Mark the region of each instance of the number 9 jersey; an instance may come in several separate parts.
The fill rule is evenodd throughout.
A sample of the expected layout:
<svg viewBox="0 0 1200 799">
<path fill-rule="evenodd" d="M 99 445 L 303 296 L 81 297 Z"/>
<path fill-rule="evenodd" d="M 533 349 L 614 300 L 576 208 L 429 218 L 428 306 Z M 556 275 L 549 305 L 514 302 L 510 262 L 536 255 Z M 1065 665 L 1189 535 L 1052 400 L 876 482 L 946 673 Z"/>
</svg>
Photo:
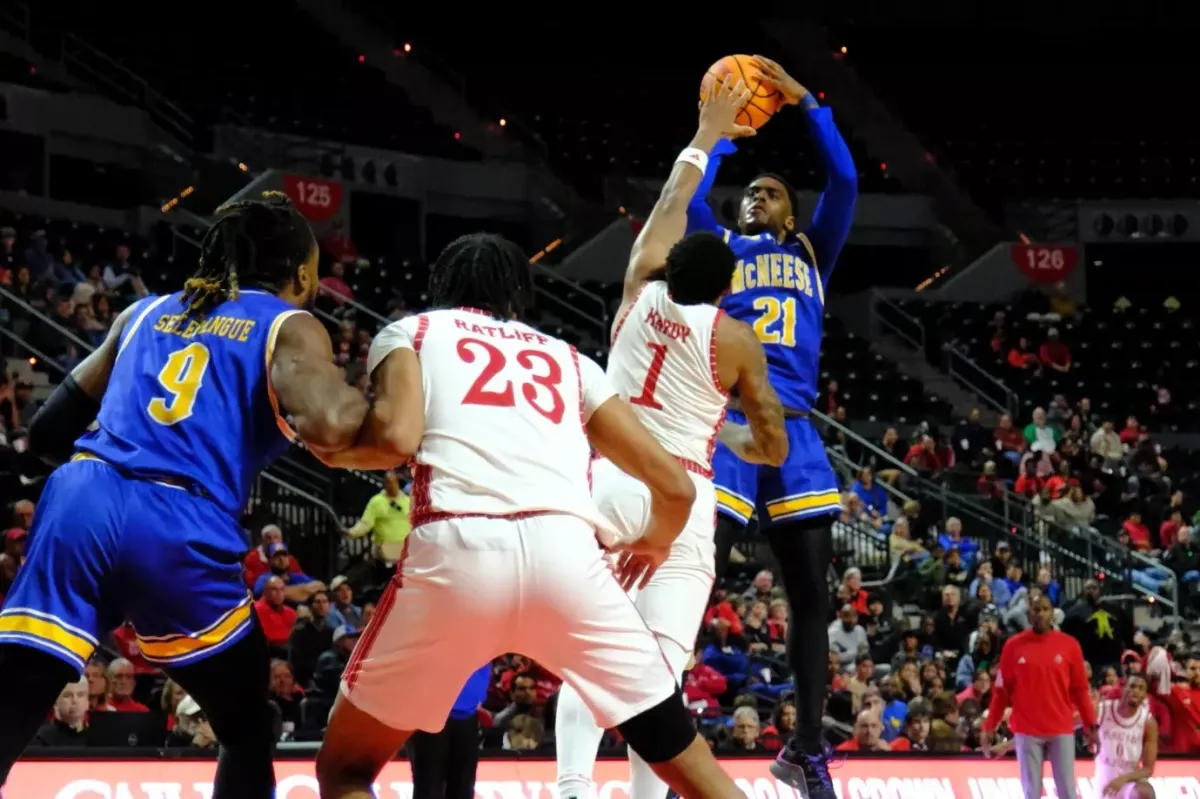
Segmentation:
<svg viewBox="0 0 1200 799">
<path fill-rule="evenodd" d="M 285 318 L 301 311 L 270 293 L 243 289 L 236 301 L 225 302 L 200 319 L 188 315 L 179 294 L 144 299 L 133 312 L 122 338 L 95 427 L 76 442 L 76 448 L 134 476 L 171 478 L 193 484 L 234 518 L 240 518 L 256 476 L 287 449 L 294 434 L 282 418 L 268 379 L 275 339 Z"/>
<path fill-rule="evenodd" d="M 501 320 L 477 309 L 458 308 L 432 311 L 395 322 L 376 335 L 367 358 L 369 374 L 396 348 L 413 349 L 419 357 L 424 392 L 425 434 L 414 461 L 411 512 L 412 527 L 460 516 L 510 517 L 536 513 L 559 513 L 576 516 L 594 525 L 601 540 L 610 540 L 616 531 L 598 510 L 591 496 L 591 450 L 585 427 L 593 411 L 615 394 L 602 369 L 566 343 L 516 321 Z"/>
</svg>

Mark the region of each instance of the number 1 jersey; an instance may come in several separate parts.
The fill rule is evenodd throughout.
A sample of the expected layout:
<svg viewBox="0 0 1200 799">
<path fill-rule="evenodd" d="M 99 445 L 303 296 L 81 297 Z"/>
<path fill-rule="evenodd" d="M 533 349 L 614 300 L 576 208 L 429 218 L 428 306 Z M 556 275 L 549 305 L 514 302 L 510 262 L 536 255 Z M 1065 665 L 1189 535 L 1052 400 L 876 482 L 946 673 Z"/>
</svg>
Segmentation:
<svg viewBox="0 0 1200 799">
<path fill-rule="evenodd" d="M 725 240 L 738 259 L 729 292 L 720 305 L 729 316 L 752 325 L 767 355 L 770 382 L 785 408 L 800 411 L 810 411 L 816 399 L 824 310 L 824 286 L 807 239 L 803 236 L 793 236 L 781 246 L 770 233 L 747 236 L 724 229 Z"/>
<path fill-rule="evenodd" d="M 269 369 L 276 338 L 283 320 L 300 310 L 267 292 L 243 289 L 236 300 L 223 303 L 202 317 L 190 315 L 178 294 L 147 298 L 136 305 L 122 334 L 118 353 L 94 428 L 77 441 L 76 449 L 93 455 L 132 475 L 150 478 L 157 476 L 190 482 L 229 513 L 239 518 L 245 507 L 253 481 L 261 471 L 286 450 L 294 434 L 282 417 L 269 382 Z"/>
<path fill-rule="evenodd" d="M 592 412 L 615 394 L 600 367 L 569 345 L 517 321 L 497 319 L 482 311 L 462 308 L 431 311 L 392 323 L 376 336 L 367 359 L 371 374 L 396 348 L 415 350 L 421 365 L 426 430 L 413 467 L 411 519 L 413 527 L 447 517 L 466 516 L 508 517 L 531 513 L 563 513 L 584 519 L 595 527 L 603 540 L 616 532 L 598 510 L 591 496 L 591 450 L 585 429 Z"/>
</svg>

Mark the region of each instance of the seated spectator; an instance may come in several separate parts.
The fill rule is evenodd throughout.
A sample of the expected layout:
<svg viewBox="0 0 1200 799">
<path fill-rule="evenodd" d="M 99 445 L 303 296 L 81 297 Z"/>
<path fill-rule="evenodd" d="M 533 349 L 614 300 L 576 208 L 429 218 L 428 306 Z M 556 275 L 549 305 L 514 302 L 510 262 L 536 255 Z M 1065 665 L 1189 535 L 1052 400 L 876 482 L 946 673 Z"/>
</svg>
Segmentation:
<svg viewBox="0 0 1200 799">
<path fill-rule="evenodd" d="M 990 591 L 991 596 L 988 603 L 993 604 L 1002 609 L 1007 607 L 1012 598 L 1010 589 L 1004 580 L 998 579 L 993 576 L 993 567 L 991 561 L 983 561 L 976 570 L 977 575 L 968 588 L 968 595 L 978 600 L 980 585 L 985 585 Z"/>
<path fill-rule="evenodd" d="M 133 699 L 132 695 L 136 686 L 136 677 L 135 668 L 132 662 L 125 658 L 117 658 L 110 663 L 107 671 L 110 687 L 108 703 L 116 712 L 148 712 L 149 708 L 145 705 Z"/>
<path fill-rule="evenodd" d="M 346 577 L 338 575 L 330 582 L 330 589 L 334 603 L 334 608 L 340 615 L 345 624 L 360 628 L 364 626 L 362 608 L 353 603 L 354 592 Z"/>
<path fill-rule="evenodd" d="M 1120 437 L 1115 431 L 1112 421 L 1106 420 L 1100 429 L 1093 433 L 1089 442 L 1090 451 L 1101 459 L 1103 469 L 1110 473 L 1119 468 L 1124 457 L 1124 449 Z"/>
<path fill-rule="evenodd" d="M 288 640 L 288 660 L 292 666 L 296 681 L 302 685 L 307 685 L 312 677 L 318 657 L 333 646 L 334 631 L 344 624 L 342 618 L 332 607 L 328 594 L 324 591 L 318 591 L 312 594 L 304 608 L 297 613 L 298 620 Z"/>
<path fill-rule="evenodd" d="M 875 664 L 869 652 L 863 652 L 856 657 L 853 673 L 845 680 L 845 688 L 850 694 L 852 698 L 852 708 L 856 713 L 860 708 L 864 698 L 869 690 L 875 688 Z"/>
<path fill-rule="evenodd" d="M 1039 372 L 1041 367 L 1039 359 L 1033 351 L 1033 346 L 1027 337 L 1021 336 L 1015 344 L 1009 349 L 1006 360 L 1010 367 L 1022 371 Z"/>
<path fill-rule="evenodd" d="M 1042 365 L 1060 373 L 1069 373 L 1072 363 L 1070 349 L 1059 339 L 1059 331 L 1055 328 L 1050 328 L 1047 332 L 1047 341 L 1040 347 L 1038 355 Z"/>
<path fill-rule="evenodd" d="M 1021 467 L 1021 473 L 1014 486 L 1014 493 L 1031 500 L 1036 499 L 1040 496 L 1043 488 L 1043 480 L 1038 474 L 1038 460 L 1030 458 L 1022 460 Z"/>
<path fill-rule="evenodd" d="M 865 710 L 858 713 L 856 717 L 853 737 L 836 747 L 836 751 L 890 751 L 890 746 L 882 737 L 882 721 L 879 715 L 869 710 Z"/>
<path fill-rule="evenodd" d="M 1125 425 L 1117 436 L 1124 447 L 1130 448 L 1135 447 L 1145 430 L 1144 426 L 1140 425 L 1136 416 L 1131 415 L 1127 417 Z"/>
<path fill-rule="evenodd" d="M 502 748 L 508 751 L 533 751 L 540 747 L 545 737 L 545 725 L 540 719 L 525 715 L 520 715 L 514 718 L 508 729 L 504 734 L 502 741 Z"/>
<path fill-rule="evenodd" d="M 774 586 L 774 580 L 773 573 L 768 569 L 763 569 L 756 574 L 750 585 L 741 596 L 747 603 L 762 602 L 769 603 L 772 598 L 771 593 Z"/>
<path fill-rule="evenodd" d="M 151 676 L 160 674 L 160 669 L 146 660 L 141 651 L 136 632 L 132 624 L 127 621 L 111 632 L 114 646 L 119 656 L 128 660 L 133 664 L 136 677 L 142 678 L 143 686 L 147 685 Z"/>
<path fill-rule="evenodd" d="M 1017 464 L 1027 447 L 1023 431 L 1014 427 L 1011 416 L 1007 414 L 1000 415 L 998 426 L 993 432 L 997 452 L 1013 463 Z"/>
<path fill-rule="evenodd" d="M 853 605 L 847 604 L 841 607 L 838 619 L 831 624 L 828 631 L 831 651 L 837 653 L 842 671 L 848 673 L 854 669 L 856 661 L 860 654 L 868 652 L 869 644 L 865 629 L 858 623 L 859 615 Z"/>
<path fill-rule="evenodd" d="M 875 483 L 872 468 L 865 467 L 859 471 L 858 478 L 853 485 L 851 490 L 857 495 L 868 514 L 881 517 L 886 516 L 888 509 L 888 496 L 883 487 Z"/>
<path fill-rule="evenodd" d="M 868 613 L 867 605 L 869 596 L 868 592 L 862 587 L 862 572 L 856 567 L 849 567 L 843 574 L 842 583 L 848 591 L 848 601 L 861 616 Z"/>
<path fill-rule="evenodd" d="M 750 654 L 756 654 L 768 651 L 771 643 L 771 633 L 768 621 L 768 604 L 760 600 L 754 600 L 750 604 L 743 622 L 743 636 Z"/>
<path fill-rule="evenodd" d="M 81 676 L 78 680 L 65 686 L 56 701 L 53 710 L 53 719 L 38 729 L 29 745 L 31 747 L 81 747 L 86 745 L 86 718 L 88 710 L 88 682 L 86 676 Z"/>
<path fill-rule="evenodd" d="M 271 544 L 268 550 L 269 560 L 269 572 L 260 575 L 255 581 L 253 593 L 256 598 L 261 598 L 267 581 L 273 575 L 281 580 L 284 586 L 285 601 L 296 606 L 306 602 L 317 592 L 326 590 L 324 584 L 302 573 L 290 572 L 292 557 L 283 543 Z"/>
<path fill-rule="evenodd" d="M 108 698 L 110 687 L 105 666 L 101 661 L 94 658 L 85 665 L 84 675 L 88 682 L 88 711 L 115 711 L 114 707 L 109 703 Z"/>
<path fill-rule="evenodd" d="M 246 583 L 248 588 L 255 589 L 260 576 L 271 572 L 269 549 L 276 544 L 282 544 L 282 531 L 276 524 L 268 524 L 261 529 L 260 536 L 261 540 L 259 546 L 249 552 L 243 560 L 243 570 Z M 287 571 L 301 576 L 304 572 L 296 559 L 289 554 Z"/>
<path fill-rule="evenodd" d="M 270 691 L 271 699 L 280 709 L 285 732 L 289 732 L 288 725 L 292 725 L 291 730 L 298 728 L 301 722 L 301 703 L 304 697 L 304 690 L 296 684 L 291 665 L 284 660 L 274 659 L 270 665 Z"/>
<path fill-rule="evenodd" d="M 14 527 L 5 532 L 3 543 L 3 549 L 0 553 L 0 598 L 7 594 L 24 560 L 24 551 L 27 535 L 27 530 L 20 527 Z"/>
<path fill-rule="evenodd" d="M 254 602 L 254 608 L 269 645 L 275 654 L 283 654 L 297 620 L 297 612 L 285 602 L 285 587 L 281 579 L 272 575 L 266 582 L 262 597 Z"/>
<path fill-rule="evenodd" d="M 211 726 L 196 700 L 185 694 L 177 704 L 175 711 L 175 722 L 167 740 L 167 747 L 178 747 L 212 749 L 217 748 L 217 742 Z"/>
<path fill-rule="evenodd" d="M 964 537 L 962 521 L 956 517 L 949 517 L 945 523 L 945 532 L 938 536 L 938 541 L 946 554 L 953 550 L 957 551 L 962 563 L 969 568 L 974 564 L 978 556 L 978 545 L 972 540 Z"/>
<path fill-rule="evenodd" d="M 1179 508 L 1170 508 L 1169 514 L 1161 524 L 1159 528 L 1158 548 L 1165 550 L 1177 542 L 1178 531 L 1184 527 L 1183 511 Z"/>
<path fill-rule="evenodd" d="M 1048 423 L 1045 409 L 1038 407 L 1033 411 L 1031 423 L 1025 427 L 1023 434 L 1030 450 L 1045 452 L 1055 452 L 1062 439 L 1062 434 L 1060 429 Z"/>
<path fill-rule="evenodd" d="M 930 435 L 923 435 L 917 443 L 912 446 L 906 454 L 903 462 L 924 477 L 933 477 L 940 473 L 947 466 L 938 455 L 936 440 Z"/>
<path fill-rule="evenodd" d="M 1001 499 L 1008 488 L 1006 482 L 999 477 L 996 462 L 987 460 L 983 465 L 982 473 L 976 483 L 976 491 L 980 496 L 990 499 Z"/>
<path fill-rule="evenodd" d="M 1062 591 L 1058 582 L 1053 579 L 1051 571 L 1048 566 L 1041 566 L 1038 570 L 1036 584 L 1047 597 L 1055 608 L 1061 607 L 1062 597 Z"/>
<path fill-rule="evenodd" d="M 1163 555 L 1163 564 L 1174 573 L 1180 585 L 1200 585 L 1200 549 L 1193 544 L 1191 528 L 1181 527 L 1176 534 L 1176 539 Z"/>
<path fill-rule="evenodd" d="M 889 744 L 890 751 L 915 751 L 919 752 L 928 751 L 928 739 L 930 727 L 930 710 L 928 701 L 918 697 L 909 701 L 904 728 L 901 735 Z"/>
<path fill-rule="evenodd" d="M 693 665 L 687 672 L 683 690 L 689 707 L 694 711 L 720 707 L 720 697 L 727 691 L 727 681 L 721 673 L 699 660 L 702 651 L 699 646 L 693 656 Z"/>
<path fill-rule="evenodd" d="M 733 715 L 733 726 L 730 744 L 730 748 L 738 752 L 760 751 L 764 748 L 758 741 L 760 730 L 760 722 L 757 710 L 751 706 L 737 707 Z"/>
<path fill-rule="evenodd" d="M 1149 528 L 1142 521 L 1141 513 L 1133 510 L 1122 524 L 1122 530 L 1128 535 L 1132 548 L 1142 552 L 1148 552 L 1152 550 L 1152 545 Z"/>
<path fill-rule="evenodd" d="M 972 627 L 961 608 L 962 599 L 960 591 L 955 586 L 946 586 L 942 592 L 942 606 L 934 620 L 934 647 L 939 652 L 963 653 L 966 649 L 966 643 Z"/>
<path fill-rule="evenodd" d="M 1047 514 L 1055 522 L 1069 528 L 1092 526 L 1096 518 L 1096 509 L 1094 501 L 1089 497 L 1085 495 L 1083 489 L 1078 485 L 1072 485 L 1066 496 L 1053 500 L 1047 508 Z"/>
<path fill-rule="evenodd" d="M 889 540 L 890 557 L 893 561 L 900 560 L 910 563 L 917 563 L 930 557 L 929 552 L 919 543 L 911 539 L 908 520 L 902 516 L 893 524 Z"/>
</svg>

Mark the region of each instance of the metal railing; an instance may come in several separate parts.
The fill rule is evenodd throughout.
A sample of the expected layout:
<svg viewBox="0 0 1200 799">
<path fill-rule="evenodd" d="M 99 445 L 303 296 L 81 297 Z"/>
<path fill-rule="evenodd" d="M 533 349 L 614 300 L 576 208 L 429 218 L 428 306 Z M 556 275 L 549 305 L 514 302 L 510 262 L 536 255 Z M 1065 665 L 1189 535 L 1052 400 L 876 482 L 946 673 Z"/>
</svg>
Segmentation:
<svg viewBox="0 0 1200 799">
<path fill-rule="evenodd" d="M 952 378 L 961 383 L 998 411 L 1015 417 L 1020 412 L 1020 400 L 1018 395 L 1001 381 L 953 346 L 947 346 L 942 349 L 942 367 Z"/>
<path fill-rule="evenodd" d="M 874 316 L 880 325 L 913 347 L 919 350 L 924 350 L 926 343 L 926 333 L 924 327 L 920 321 L 908 313 L 897 303 L 883 294 L 877 289 L 872 289 L 872 307 Z"/>
<path fill-rule="evenodd" d="M 7 31 L 19 39 L 27 42 L 31 40 L 30 34 L 31 12 L 29 6 L 19 0 L 13 0 L 0 5 L 0 27 Z"/>
<path fill-rule="evenodd" d="M 61 47 L 61 61 L 68 70 L 73 70 L 90 82 L 108 89 L 124 101 L 133 103 L 147 111 L 153 121 L 190 148 L 193 142 L 194 120 L 177 105 L 152 88 L 144 79 L 76 35 L 68 33 L 63 36 Z"/>
</svg>

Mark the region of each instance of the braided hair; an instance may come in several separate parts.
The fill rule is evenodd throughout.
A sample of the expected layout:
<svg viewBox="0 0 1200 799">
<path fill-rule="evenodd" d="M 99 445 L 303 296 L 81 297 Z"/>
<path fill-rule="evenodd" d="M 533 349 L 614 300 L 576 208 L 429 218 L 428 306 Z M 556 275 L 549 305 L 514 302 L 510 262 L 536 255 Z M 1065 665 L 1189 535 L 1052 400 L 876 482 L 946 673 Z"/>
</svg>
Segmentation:
<svg viewBox="0 0 1200 799">
<path fill-rule="evenodd" d="M 521 318 L 533 302 L 533 279 L 529 259 L 517 245 L 501 236 L 488 233 L 474 233 L 457 238 L 444 248 L 432 269 L 429 286 L 434 307 L 469 307 L 487 311 L 497 319 Z"/>
<path fill-rule="evenodd" d="M 182 297 L 189 314 L 202 317 L 223 302 L 237 300 L 241 287 L 256 287 L 278 293 L 294 279 L 297 270 L 311 255 L 315 242 L 311 228 L 282 192 L 269 191 L 263 193 L 261 200 L 241 200 L 228 203 L 217 209 L 218 218 L 202 239 L 198 270 L 184 284 Z"/>
</svg>

